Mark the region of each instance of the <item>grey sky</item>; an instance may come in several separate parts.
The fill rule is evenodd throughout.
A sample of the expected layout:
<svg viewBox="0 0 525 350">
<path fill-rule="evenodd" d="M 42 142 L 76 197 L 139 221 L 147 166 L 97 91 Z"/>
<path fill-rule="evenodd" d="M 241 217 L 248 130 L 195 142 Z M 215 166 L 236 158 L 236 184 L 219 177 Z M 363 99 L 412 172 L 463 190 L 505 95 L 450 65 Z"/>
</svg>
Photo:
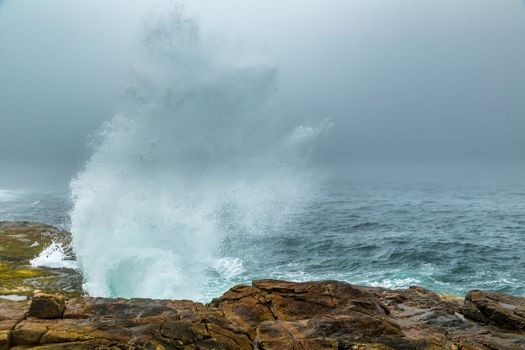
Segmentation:
<svg viewBox="0 0 525 350">
<path fill-rule="evenodd" d="M 292 0 L 230 0 L 216 1 L 194 0 L 186 6 L 188 12 L 197 16 L 203 32 L 244 51 L 248 55 L 260 56 L 277 66 L 279 78 L 276 96 L 284 114 L 299 122 L 311 122 L 332 114 L 336 126 L 317 151 L 316 158 L 329 163 L 343 163 L 361 157 L 389 157 L 402 154 L 450 156 L 456 154 L 514 157 L 525 154 L 525 7 L 522 0 L 307 0 L 299 2 Z M 118 108 L 121 92 L 136 51 L 142 20 L 153 9 L 169 1 L 81 0 L 5 0 L 0 2 L 0 165 L 4 173 L 21 166 L 43 170 L 45 164 L 65 179 L 71 176 L 87 156 L 86 140 L 104 120 L 109 119 Z"/>
</svg>

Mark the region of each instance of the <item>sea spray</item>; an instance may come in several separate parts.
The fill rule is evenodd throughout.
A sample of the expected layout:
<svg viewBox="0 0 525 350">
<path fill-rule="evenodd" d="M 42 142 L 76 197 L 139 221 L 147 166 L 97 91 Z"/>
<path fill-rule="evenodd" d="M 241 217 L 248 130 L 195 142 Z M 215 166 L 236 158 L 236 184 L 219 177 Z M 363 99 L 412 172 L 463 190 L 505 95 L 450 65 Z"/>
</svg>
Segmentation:
<svg viewBox="0 0 525 350">
<path fill-rule="evenodd" d="M 84 289 L 93 296 L 104 296 L 206 299 L 216 291 L 209 290 L 209 280 L 216 274 L 230 275 L 242 269 L 242 260 L 230 266 L 226 257 L 217 256 L 217 246 L 223 238 L 233 234 L 237 236 L 261 235 L 286 224 L 290 212 L 300 210 L 316 192 L 319 175 L 307 169 L 305 161 L 312 144 L 331 125 L 328 120 L 317 127 L 300 126 L 290 129 L 289 122 L 277 112 L 271 98 L 275 92 L 276 69 L 266 64 L 245 63 L 241 56 L 221 49 L 209 38 L 202 35 L 197 24 L 178 7 L 146 23 L 143 40 L 144 57 L 135 64 L 121 111 L 102 127 L 91 158 L 70 185 L 74 204 L 71 215 L 74 250 L 85 280 Z"/>
<path fill-rule="evenodd" d="M 61 243 L 53 242 L 43 250 L 40 254 L 30 261 L 31 267 L 44 267 L 61 269 L 62 268 L 72 269 L 76 269 L 77 265 L 75 261 L 71 258 L 67 251 Z M 33 243 L 38 245 L 38 242 Z"/>
</svg>

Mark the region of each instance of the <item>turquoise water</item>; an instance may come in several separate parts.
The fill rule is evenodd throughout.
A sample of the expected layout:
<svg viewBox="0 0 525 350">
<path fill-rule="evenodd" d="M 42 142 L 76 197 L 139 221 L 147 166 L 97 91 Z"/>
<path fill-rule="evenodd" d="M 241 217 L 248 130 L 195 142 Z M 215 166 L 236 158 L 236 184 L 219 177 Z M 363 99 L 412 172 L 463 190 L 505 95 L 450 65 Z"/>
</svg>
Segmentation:
<svg viewBox="0 0 525 350">
<path fill-rule="evenodd" d="M 318 197 L 304 209 L 291 215 L 289 223 L 278 228 L 270 227 L 264 233 L 252 234 L 230 228 L 230 233 L 221 240 L 217 258 L 207 273 L 208 292 L 204 298 L 216 296 L 234 284 L 247 282 L 255 278 L 278 278 L 292 280 L 337 279 L 359 284 L 397 288 L 419 285 L 438 291 L 460 295 L 471 289 L 486 289 L 502 291 L 525 296 L 525 187 L 523 181 L 493 182 L 350 179 L 326 183 Z M 70 206 L 67 194 L 59 191 L 1 190 L 0 195 L 0 220 L 23 220 L 38 221 L 67 227 Z"/>
</svg>

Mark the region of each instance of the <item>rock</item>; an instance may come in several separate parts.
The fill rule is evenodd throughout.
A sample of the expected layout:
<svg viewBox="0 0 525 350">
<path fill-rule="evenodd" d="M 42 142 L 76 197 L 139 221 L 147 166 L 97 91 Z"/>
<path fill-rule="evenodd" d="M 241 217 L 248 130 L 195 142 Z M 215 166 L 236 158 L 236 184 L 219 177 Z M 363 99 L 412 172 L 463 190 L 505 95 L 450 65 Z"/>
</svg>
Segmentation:
<svg viewBox="0 0 525 350">
<path fill-rule="evenodd" d="M 8 350 L 10 345 L 10 339 L 11 335 L 9 331 L 0 331 L 0 350 Z"/>
<path fill-rule="evenodd" d="M 27 302 L 19 302 L 8 300 L 4 300 L 0 299 L 0 331 L 9 331 L 13 329 L 16 325 L 24 319 L 27 311 Z"/>
<path fill-rule="evenodd" d="M 42 319 L 52 319 L 61 318 L 64 312 L 65 308 L 65 299 L 63 295 L 57 294 L 35 293 L 32 299 L 29 310 L 28 315 L 31 316 Z"/>
<path fill-rule="evenodd" d="M 468 293 L 466 297 L 463 311 L 466 316 L 470 318 L 486 324 L 490 324 L 503 329 L 514 331 L 525 331 L 525 298 L 512 296 L 496 292 L 487 292 L 475 290 Z"/>
<path fill-rule="evenodd" d="M 456 350 L 525 349 L 525 330 L 521 328 L 520 312 L 524 298 L 513 297 L 498 293 L 470 292 L 466 299 L 444 296 L 419 287 L 397 290 L 356 286 L 344 282 L 328 281 L 298 283 L 270 280 L 253 281 L 251 286 L 236 286 L 208 305 L 187 301 L 77 297 L 66 301 L 59 295 L 37 293 L 31 302 L 0 300 L 0 350 L 33 348 L 42 350 L 85 349 L 153 349 L 162 350 L 179 349 L 284 350 L 288 349 L 315 350 L 319 349 L 348 350 L 388 350 L 397 349 L 424 350 L 451 349 Z"/>
<path fill-rule="evenodd" d="M 398 325 L 387 317 L 389 310 L 375 295 L 361 288 L 345 283 L 335 281 L 296 283 L 270 280 L 254 281 L 252 287 L 237 287 L 232 289 L 221 298 L 214 300 L 211 305 L 220 310 L 239 332 L 246 332 L 262 349 L 299 348 L 304 347 L 321 349 L 328 348 L 338 349 L 338 343 L 347 340 L 381 338 L 386 339 L 404 337 Z"/>
<path fill-rule="evenodd" d="M 71 233 L 45 224 L 25 222 L 0 222 L 0 296 L 22 299 L 31 297 L 35 288 L 50 293 L 61 293 L 69 297 L 81 295 L 82 289 L 82 277 L 77 269 L 55 269 L 44 267 L 35 267 L 30 264 L 32 260 L 53 243 L 61 244 L 67 254 L 72 255 L 71 247 Z"/>
</svg>

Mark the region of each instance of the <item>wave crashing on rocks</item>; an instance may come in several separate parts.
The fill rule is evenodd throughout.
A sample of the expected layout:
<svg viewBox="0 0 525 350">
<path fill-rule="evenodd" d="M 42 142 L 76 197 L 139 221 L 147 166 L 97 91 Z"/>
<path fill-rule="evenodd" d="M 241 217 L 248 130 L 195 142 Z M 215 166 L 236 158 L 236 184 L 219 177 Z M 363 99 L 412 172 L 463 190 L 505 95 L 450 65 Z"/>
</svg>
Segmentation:
<svg viewBox="0 0 525 350">
<path fill-rule="evenodd" d="M 248 62 L 232 52 L 226 52 L 201 33 L 195 21 L 187 17 L 177 8 L 147 22 L 142 40 L 143 56 L 134 66 L 121 111 L 102 127 L 91 158 L 71 184 L 73 207 L 71 217 L 74 250 L 85 280 L 84 288 L 93 296 L 207 299 L 220 290 L 210 290 L 209 283 L 216 277 L 217 253 L 218 243 L 228 234 L 248 235 L 261 234 L 281 225 L 286 225 L 290 212 L 300 210 L 315 194 L 320 176 L 306 166 L 308 155 L 316 139 L 331 126 L 329 119 L 317 126 L 294 126 L 277 113 L 272 102 L 275 91 L 276 69 L 268 64 Z M 224 291 L 229 285 L 219 286 Z"/>
</svg>

